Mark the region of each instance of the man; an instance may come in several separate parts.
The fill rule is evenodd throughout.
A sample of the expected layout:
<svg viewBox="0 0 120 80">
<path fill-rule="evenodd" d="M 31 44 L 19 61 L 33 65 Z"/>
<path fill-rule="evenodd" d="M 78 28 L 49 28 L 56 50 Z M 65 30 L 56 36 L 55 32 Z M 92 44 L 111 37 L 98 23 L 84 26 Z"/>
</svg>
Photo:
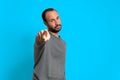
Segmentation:
<svg viewBox="0 0 120 80">
<path fill-rule="evenodd" d="M 36 40 L 34 46 L 34 71 L 33 80 L 65 80 L 65 54 L 66 50 L 65 43 L 59 35 L 58 33 L 61 29 L 62 28 L 59 15 L 58 14 L 56 10 L 52 8 L 47 8 L 49 9 L 44 10 L 42 14 L 42 17 L 45 25 L 47 26 L 48 30 L 43 30 L 38 33 L 36 37 Z"/>
</svg>

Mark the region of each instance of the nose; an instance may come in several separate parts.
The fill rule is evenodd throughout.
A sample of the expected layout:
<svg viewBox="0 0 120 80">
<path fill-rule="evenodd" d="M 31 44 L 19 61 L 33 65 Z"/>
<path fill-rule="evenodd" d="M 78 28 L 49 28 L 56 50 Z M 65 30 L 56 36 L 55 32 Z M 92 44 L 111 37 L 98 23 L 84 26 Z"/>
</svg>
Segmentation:
<svg viewBox="0 0 120 80">
<path fill-rule="evenodd" d="M 55 20 L 55 23 L 56 25 L 59 24 L 59 20 Z"/>
</svg>

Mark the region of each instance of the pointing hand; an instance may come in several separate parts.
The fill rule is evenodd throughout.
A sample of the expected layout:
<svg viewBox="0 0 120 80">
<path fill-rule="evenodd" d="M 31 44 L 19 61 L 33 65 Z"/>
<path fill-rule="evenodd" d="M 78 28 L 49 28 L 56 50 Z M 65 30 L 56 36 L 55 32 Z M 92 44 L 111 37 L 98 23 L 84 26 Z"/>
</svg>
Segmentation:
<svg viewBox="0 0 120 80">
<path fill-rule="evenodd" d="M 37 39 L 40 41 L 46 42 L 50 39 L 50 35 L 48 31 L 49 30 L 43 30 L 39 32 L 37 36 Z"/>
</svg>

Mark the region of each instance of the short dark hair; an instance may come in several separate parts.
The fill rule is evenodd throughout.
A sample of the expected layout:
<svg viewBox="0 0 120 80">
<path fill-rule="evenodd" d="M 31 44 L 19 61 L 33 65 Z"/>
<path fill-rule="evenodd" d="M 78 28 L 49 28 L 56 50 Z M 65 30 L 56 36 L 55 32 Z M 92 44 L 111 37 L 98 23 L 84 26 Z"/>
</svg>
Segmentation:
<svg viewBox="0 0 120 80">
<path fill-rule="evenodd" d="M 51 11 L 57 11 L 53 8 L 48 8 L 44 10 L 42 14 L 42 17 L 43 21 L 47 21 L 46 20 L 45 16 L 46 12 Z"/>
</svg>

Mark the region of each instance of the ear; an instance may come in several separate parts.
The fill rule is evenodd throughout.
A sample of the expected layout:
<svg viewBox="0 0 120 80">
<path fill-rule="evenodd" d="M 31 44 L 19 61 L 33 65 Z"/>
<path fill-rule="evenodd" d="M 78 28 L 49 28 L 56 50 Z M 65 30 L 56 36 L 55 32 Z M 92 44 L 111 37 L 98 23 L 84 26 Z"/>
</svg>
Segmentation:
<svg viewBox="0 0 120 80">
<path fill-rule="evenodd" d="M 44 23 L 47 27 L 47 22 L 45 21 L 44 22 Z"/>
<path fill-rule="evenodd" d="M 48 25 L 46 21 L 44 21 L 44 23 L 47 27 L 48 29 Z"/>
</svg>

